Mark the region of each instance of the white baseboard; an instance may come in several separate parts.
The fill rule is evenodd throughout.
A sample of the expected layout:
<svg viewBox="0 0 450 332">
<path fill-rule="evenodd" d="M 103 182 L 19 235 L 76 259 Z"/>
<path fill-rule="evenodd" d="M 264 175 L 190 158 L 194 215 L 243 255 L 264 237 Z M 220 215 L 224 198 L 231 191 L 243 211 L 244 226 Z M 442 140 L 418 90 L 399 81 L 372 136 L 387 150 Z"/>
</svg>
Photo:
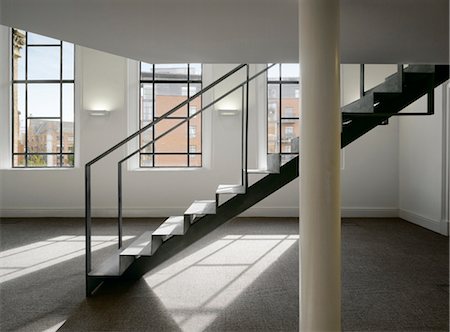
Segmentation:
<svg viewBox="0 0 450 332">
<path fill-rule="evenodd" d="M 342 207 L 341 212 L 341 216 L 345 218 L 393 218 L 398 217 L 398 209 L 395 207 Z"/>
<path fill-rule="evenodd" d="M 24 217 L 22 218 L 41 217 L 84 217 L 84 208 L 28 208 L 4 209 L 0 210 L 0 216 L 5 218 Z M 165 217 L 173 215 L 181 215 L 187 207 L 171 207 L 145 208 L 137 207 L 135 208 L 124 208 L 123 213 L 124 217 Z M 357 217 L 366 218 L 397 217 L 399 211 L 395 208 L 366 208 L 344 207 L 342 210 L 342 217 Z M 299 211 L 297 207 L 254 207 L 244 212 L 239 216 L 252 217 L 299 217 Z M 95 208 L 92 212 L 93 217 L 98 217 L 111 218 L 117 216 L 117 208 Z"/>
<path fill-rule="evenodd" d="M 448 221 L 442 220 L 434 220 L 418 214 L 409 210 L 399 209 L 399 217 L 405 220 L 430 230 L 444 235 L 448 235 Z"/>
</svg>

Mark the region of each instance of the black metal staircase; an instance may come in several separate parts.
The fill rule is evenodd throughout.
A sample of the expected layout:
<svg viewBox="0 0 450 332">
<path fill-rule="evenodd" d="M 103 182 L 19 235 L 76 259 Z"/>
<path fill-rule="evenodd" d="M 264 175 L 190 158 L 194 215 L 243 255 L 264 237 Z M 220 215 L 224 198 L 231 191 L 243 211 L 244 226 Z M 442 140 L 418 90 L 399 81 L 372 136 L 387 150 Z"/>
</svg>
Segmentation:
<svg viewBox="0 0 450 332">
<path fill-rule="evenodd" d="M 143 149 L 146 145 L 119 161 L 118 165 L 119 197 L 118 222 L 119 248 L 114 255 L 95 269 L 91 269 L 91 252 L 90 241 L 91 233 L 90 168 L 93 164 L 151 127 L 156 123 L 152 123 L 127 138 L 86 165 L 86 291 L 89 296 L 103 281 L 113 278 L 138 278 L 151 269 L 241 213 L 298 177 L 299 155 L 281 166 L 280 154 L 268 154 L 266 169 L 248 169 L 247 162 L 248 96 L 248 85 L 255 78 L 265 73 L 267 69 L 249 77 L 249 65 L 240 65 L 191 98 L 195 98 L 217 84 L 240 70 L 246 70 L 247 77 L 245 81 L 204 107 L 192 116 L 196 115 L 233 92 L 241 89 L 246 110 L 243 116 L 242 178 L 239 184 L 219 185 L 215 194 L 215 200 L 194 201 L 186 210 L 182 216 L 174 216 L 167 218 L 154 232 L 146 232 L 133 241 L 128 247 L 122 249 L 122 212 L 121 183 L 122 163 Z M 402 115 L 420 115 L 417 113 L 400 113 L 400 111 L 424 95 L 428 95 L 428 112 L 419 114 L 433 114 L 434 88 L 445 82 L 449 77 L 449 65 L 411 65 L 405 68 L 400 64 L 397 73 L 387 78 L 385 82 L 366 92 L 363 87 L 360 99 L 342 108 L 343 127 L 341 137 L 341 146 L 344 147 L 393 116 Z M 252 174 L 265 174 L 263 178 L 249 186 L 247 177 Z M 165 114 L 161 120 L 185 105 L 186 101 Z M 220 203 L 221 195 L 234 195 L 224 203 Z"/>
</svg>

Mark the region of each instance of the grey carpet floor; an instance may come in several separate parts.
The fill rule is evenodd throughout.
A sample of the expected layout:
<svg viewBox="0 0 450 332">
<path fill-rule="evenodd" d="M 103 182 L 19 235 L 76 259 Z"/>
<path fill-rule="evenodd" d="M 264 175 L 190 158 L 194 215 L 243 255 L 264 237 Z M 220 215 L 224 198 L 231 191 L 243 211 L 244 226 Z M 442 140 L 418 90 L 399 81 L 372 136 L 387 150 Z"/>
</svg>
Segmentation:
<svg viewBox="0 0 450 332">
<path fill-rule="evenodd" d="M 83 221 L 79 219 L 1 219 L 0 331 L 100 331 L 298 331 L 298 221 L 294 218 L 237 218 L 148 273 L 136 282 L 108 283 L 92 298 L 84 299 Z M 398 219 L 349 219 L 343 221 L 342 233 L 343 277 L 342 319 L 344 331 L 448 331 L 449 310 L 448 277 L 448 238 L 442 236 Z M 102 220 L 95 223 L 95 263 L 102 261 L 114 248 L 115 223 L 111 220 Z M 158 226 L 161 220 L 127 219 L 124 232 L 131 237 Z"/>
</svg>

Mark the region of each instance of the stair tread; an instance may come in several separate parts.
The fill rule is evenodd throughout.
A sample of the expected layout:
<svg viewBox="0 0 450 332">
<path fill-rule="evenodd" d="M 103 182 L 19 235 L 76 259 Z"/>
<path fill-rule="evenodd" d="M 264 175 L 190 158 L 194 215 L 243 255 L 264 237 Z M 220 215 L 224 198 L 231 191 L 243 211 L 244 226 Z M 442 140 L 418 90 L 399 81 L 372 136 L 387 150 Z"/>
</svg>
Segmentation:
<svg viewBox="0 0 450 332">
<path fill-rule="evenodd" d="M 152 234 L 153 235 L 161 236 L 178 235 L 182 235 L 185 233 L 184 230 L 184 216 L 171 216 L 164 221 Z"/>
<path fill-rule="evenodd" d="M 121 260 L 120 255 L 121 252 L 118 249 L 114 254 L 104 261 L 97 267 L 90 272 L 89 271 L 89 276 L 109 276 L 113 277 L 122 275 L 125 270 L 131 265 L 133 261 L 132 259 L 126 260 Z"/>
<path fill-rule="evenodd" d="M 146 231 L 148 232 L 145 232 L 137 238 L 126 248 L 120 253 L 120 256 L 147 256 L 151 255 L 151 240 L 152 232 L 150 231 Z"/>
<path fill-rule="evenodd" d="M 184 213 L 186 215 L 196 215 L 215 214 L 216 212 L 216 201 L 214 200 L 195 200 Z"/>
<path fill-rule="evenodd" d="M 269 174 L 274 173 L 276 172 L 266 169 L 249 169 L 247 170 L 248 174 Z"/>
<path fill-rule="evenodd" d="M 220 185 L 219 185 L 216 191 L 217 194 L 244 194 L 245 192 L 245 188 L 243 185 L 237 184 L 227 185 L 229 184 L 222 184 Z"/>
</svg>

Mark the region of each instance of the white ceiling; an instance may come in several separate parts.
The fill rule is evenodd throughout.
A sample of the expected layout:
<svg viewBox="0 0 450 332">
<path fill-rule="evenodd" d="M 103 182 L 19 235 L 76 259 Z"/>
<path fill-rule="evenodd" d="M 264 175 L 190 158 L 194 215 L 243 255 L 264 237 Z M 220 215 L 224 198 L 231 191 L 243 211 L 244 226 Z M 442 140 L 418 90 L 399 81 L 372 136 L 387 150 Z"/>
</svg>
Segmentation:
<svg viewBox="0 0 450 332">
<path fill-rule="evenodd" d="M 0 0 L 0 24 L 16 27 L 73 42 L 77 44 L 131 58 L 157 63 L 172 62 L 237 63 L 297 62 L 298 57 L 298 0 Z M 449 5 L 447 0 L 341 0 L 341 59 L 343 63 L 449 63 Z"/>
</svg>

